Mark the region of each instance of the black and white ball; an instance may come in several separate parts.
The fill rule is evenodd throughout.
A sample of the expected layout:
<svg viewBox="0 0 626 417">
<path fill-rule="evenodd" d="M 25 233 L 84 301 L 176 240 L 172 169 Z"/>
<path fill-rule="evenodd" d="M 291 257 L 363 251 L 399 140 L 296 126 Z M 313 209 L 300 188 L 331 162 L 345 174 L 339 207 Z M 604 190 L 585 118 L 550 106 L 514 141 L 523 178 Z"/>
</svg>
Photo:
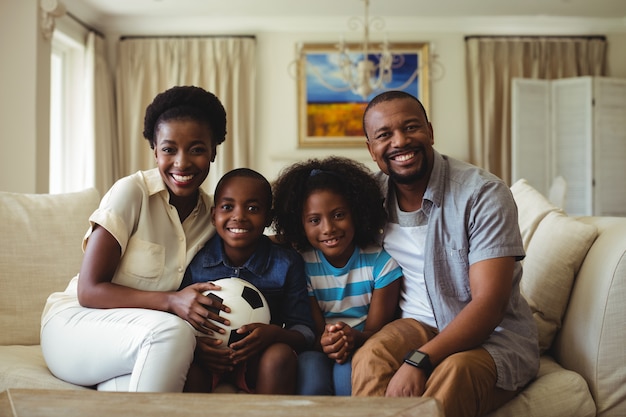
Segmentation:
<svg viewBox="0 0 626 417">
<path fill-rule="evenodd" d="M 222 289 L 218 290 L 212 290 L 206 291 L 202 294 L 219 301 L 230 308 L 231 312 L 227 313 L 221 310 L 209 309 L 230 321 L 230 325 L 226 327 L 223 323 L 213 322 L 217 325 L 225 329 L 227 332 L 223 334 L 215 332 L 211 335 L 206 336 L 222 340 L 221 348 L 226 348 L 232 343 L 242 339 L 246 335 L 236 333 L 237 329 L 244 325 L 252 323 L 262 323 L 269 324 L 271 319 L 268 303 L 262 294 L 255 286 L 244 280 L 239 278 L 233 277 L 212 281 Z"/>
</svg>

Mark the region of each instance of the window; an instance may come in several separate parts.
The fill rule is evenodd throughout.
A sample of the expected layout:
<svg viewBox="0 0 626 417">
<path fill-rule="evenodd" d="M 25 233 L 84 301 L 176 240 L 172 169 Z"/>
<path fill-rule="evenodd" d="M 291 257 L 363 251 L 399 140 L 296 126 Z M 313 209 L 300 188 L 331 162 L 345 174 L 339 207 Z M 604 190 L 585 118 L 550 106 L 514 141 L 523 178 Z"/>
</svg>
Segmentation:
<svg viewBox="0 0 626 417">
<path fill-rule="evenodd" d="M 50 160 L 49 193 L 58 193 L 78 191 L 94 184 L 92 147 L 93 135 L 89 133 L 86 101 L 87 77 L 85 73 L 85 59 L 86 55 L 85 40 L 85 34 L 70 30 L 64 31 L 60 26 L 54 32 L 52 43 L 51 66 L 50 141 Z"/>
</svg>

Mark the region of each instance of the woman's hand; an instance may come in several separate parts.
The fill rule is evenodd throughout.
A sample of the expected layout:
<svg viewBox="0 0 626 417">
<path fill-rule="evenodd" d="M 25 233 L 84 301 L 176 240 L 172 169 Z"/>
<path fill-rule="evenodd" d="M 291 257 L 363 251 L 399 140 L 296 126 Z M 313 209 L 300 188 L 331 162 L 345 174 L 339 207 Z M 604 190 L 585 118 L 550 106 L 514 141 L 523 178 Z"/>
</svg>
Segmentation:
<svg viewBox="0 0 626 417">
<path fill-rule="evenodd" d="M 223 317 L 219 317 L 219 310 L 230 312 L 230 309 L 215 298 L 203 295 L 203 292 L 210 290 L 220 290 L 220 287 L 211 282 L 191 284 L 179 291 L 170 293 L 170 311 L 187 321 L 197 330 L 202 333 L 210 335 L 213 332 L 225 333 L 224 329 L 216 325 L 213 321 L 229 325 L 229 321 Z"/>
</svg>

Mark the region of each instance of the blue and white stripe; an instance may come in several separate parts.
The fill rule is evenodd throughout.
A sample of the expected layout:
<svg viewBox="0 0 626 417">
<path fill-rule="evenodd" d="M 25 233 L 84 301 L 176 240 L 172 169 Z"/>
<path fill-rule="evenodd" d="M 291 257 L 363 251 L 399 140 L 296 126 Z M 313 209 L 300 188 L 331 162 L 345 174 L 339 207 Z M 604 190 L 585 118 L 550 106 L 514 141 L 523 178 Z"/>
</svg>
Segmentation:
<svg viewBox="0 0 626 417">
<path fill-rule="evenodd" d="M 402 276 L 402 271 L 397 262 L 380 246 L 370 246 L 364 249 L 357 247 L 345 266 L 341 268 L 336 268 L 328 262 L 320 250 L 309 250 L 302 253 L 305 263 L 309 296 L 315 296 L 325 317 L 326 323 L 344 322 L 357 330 L 363 330 L 369 309 L 374 289 L 383 288 Z"/>
</svg>

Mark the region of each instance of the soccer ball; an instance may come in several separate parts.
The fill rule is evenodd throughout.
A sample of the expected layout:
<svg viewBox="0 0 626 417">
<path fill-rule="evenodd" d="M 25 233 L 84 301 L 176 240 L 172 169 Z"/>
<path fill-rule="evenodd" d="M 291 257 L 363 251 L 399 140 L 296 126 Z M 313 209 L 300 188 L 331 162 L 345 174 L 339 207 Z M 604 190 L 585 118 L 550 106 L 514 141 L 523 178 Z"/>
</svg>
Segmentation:
<svg viewBox="0 0 626 417">
<path fill-rule="evenodd" d="M 203 294 L 220 302 L 230 308 L 232 312 L 228 313 L 221 310 L 210 308 L 208 309 L 230 321 L 230 327 L 221 323 L 213 321 L 216 325 L 225 329 L 226 333 L 223 334 L 215 332 L 211 335 L 202 334 L 205 336 L 222 340 L 222 344 L 219 345 L 220 348 L 226 348 L 232 343 L 244 338 L 247 334 L 240 334 L 236 333 L 237 329 L 244 325 L 252 323 L 270 323 L 270 310 L 267 302 L 263 295 L 255 286 L 244 280 L 239 278 L 232 277 L 213 281 L 216 285 L 220 286 L 222 290 L 213 290 L 205 291 Z"/>
</svg>

